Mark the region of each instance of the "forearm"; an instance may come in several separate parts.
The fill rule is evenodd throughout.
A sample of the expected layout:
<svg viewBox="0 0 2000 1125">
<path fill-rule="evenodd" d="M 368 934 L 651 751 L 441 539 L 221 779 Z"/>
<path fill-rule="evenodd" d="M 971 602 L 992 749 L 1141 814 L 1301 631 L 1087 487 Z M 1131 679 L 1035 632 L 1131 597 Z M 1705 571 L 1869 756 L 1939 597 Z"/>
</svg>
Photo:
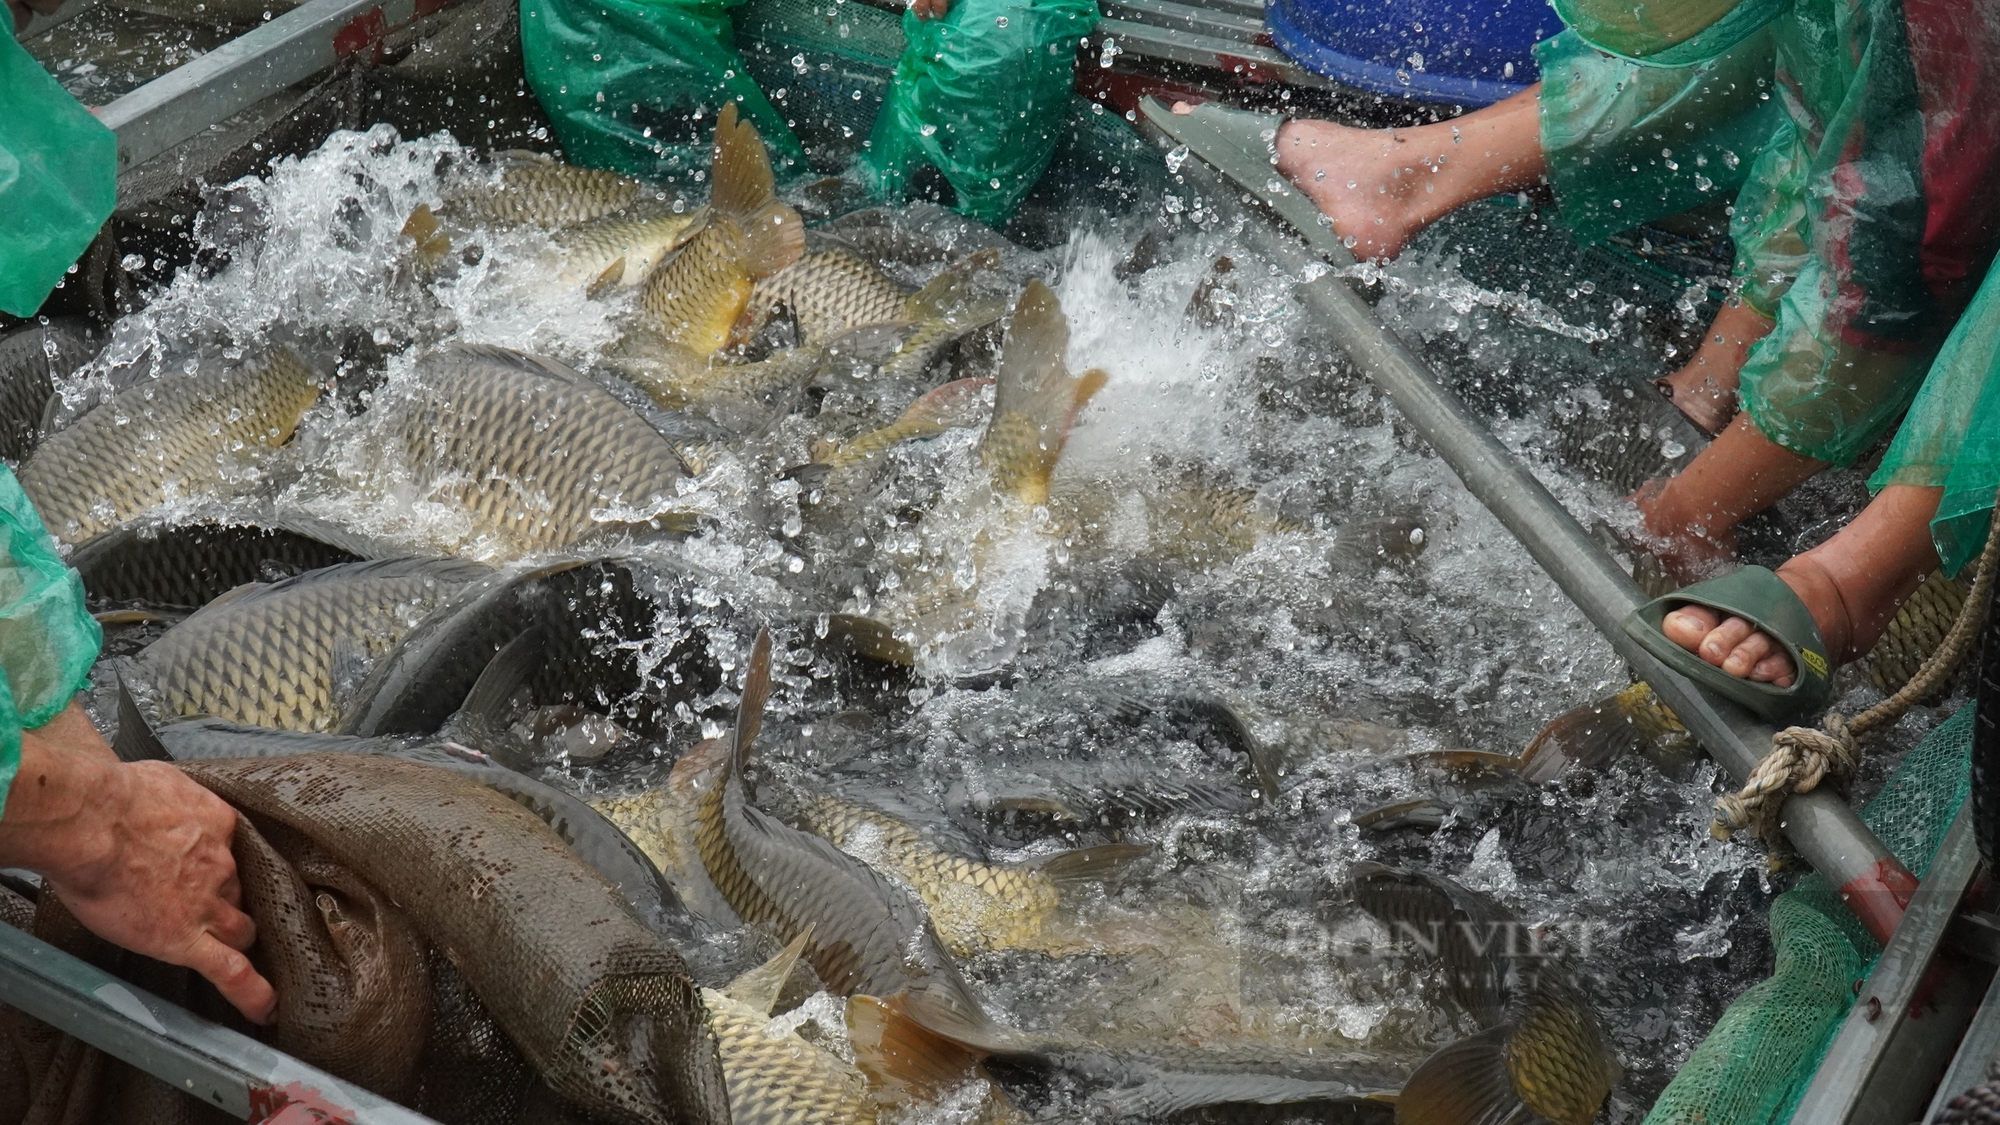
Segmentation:
<svg viewBox="0 0 2000 1125">
<path fill-rule="evenodd" d="M 108 863 L 115 852 L 112 824 L 101 813 L 124 781 L 115 758 L 80 707 L 73 703 L 54 720 L 37 730 L 22 732 L 19 767 L 0 816 L 0 864 L 45 872 L 84 870 Z"/>
</svg>

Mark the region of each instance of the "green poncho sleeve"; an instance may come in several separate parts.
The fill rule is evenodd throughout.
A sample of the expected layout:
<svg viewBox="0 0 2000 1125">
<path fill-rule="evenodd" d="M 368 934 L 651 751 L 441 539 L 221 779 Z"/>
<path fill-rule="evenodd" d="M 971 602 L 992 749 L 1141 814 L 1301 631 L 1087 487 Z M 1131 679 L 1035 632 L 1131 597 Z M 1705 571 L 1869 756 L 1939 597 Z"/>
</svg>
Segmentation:
<svg viewBox="0 0 2000 1125">
<path fill-rule="evenodd" d="M 0 809 L 20 763 L 21 730 L 37 728 L 55 718 L 86 685 L 103 640 L 99 625 L 87 610 L 80 577 L 64 565 L 36 512 L 11 471 L 0 466 L 0 534 L 4 534 L 5 559 L 0 559 Z"/>
<path fill-rule="evenodd" d="M 1971 306 L 1945 342 L 1869 487 L 1877 490 L 1892 485 L 1940 487 L 1944 492 L 1931 530 L 1945 573 L 1955 575 L 1980 552 L 1987 538 L 1996 492 L 2000 492 L 2000 268 L 1990 271 Z"/>
<path fill-rule="evenodd" d="M 0 311 L 23 317 L 32 315 L 94 238 L 116 205 L 116 136 L 58 84 L 10 35 L 0 36 L 0 142 Z"/>
</svg>

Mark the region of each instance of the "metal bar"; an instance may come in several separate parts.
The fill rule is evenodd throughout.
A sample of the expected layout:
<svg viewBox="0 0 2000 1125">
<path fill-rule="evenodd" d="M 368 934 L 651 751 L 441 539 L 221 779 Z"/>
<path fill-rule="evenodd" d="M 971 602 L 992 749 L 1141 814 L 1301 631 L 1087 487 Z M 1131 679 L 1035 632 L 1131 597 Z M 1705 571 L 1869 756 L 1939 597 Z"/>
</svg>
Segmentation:
<svg viewBox="0 0 2000 1125">
<path fill-rule="evenodd" d="M 330 1115 L 325 1120 L 362 1125 L 437 1125 L 434 1121 L 143 991 L 19 930 L 0 924 L 0 1001 L 82 1040 L 241 1120 L 262 1120 L 288 1104 L 305 1104 Z"/>
<path fill-rule="evenodd" d="M 1773 729 L 1727 702 L 1712 700 L 1687 680 L 1660 663 L 1623 632 L 1622 621 L 1644 598 L 1635 584 L 1561 505 L 1374 314 L 1372 308 L 1338 275 L 1327 274 L 1301 284 L 1294 292 L 1370 380 L 1383 390 L 1473 494 L 1517 537 L 1537 562 L 1733 777 L 1744 780 L 1770 747 Z M 1917 882 L 1841 799 L 1824 789 L 1787 798 L 1780 819 L 1792 846 L 1835 886 L 1878 941 L 1888 942 Z M 1199 149 L 1241 188 L 1211 183 L 1210 194 L 1226 201 L 1246 190 L 1259 197 L 1292 226 L 1314 254 L 1337 267 L 1351 266 L 1354 259 L 1311 202 L 1273 173 L 1268 147 L 1247 148 L 1236 137 L 1146 98 L 1141 103 L 1147 119 L 1163 133 Z M 1243 236 L 1279 263 L 1301 270 L 1313 257 L 1270 224 L 1251 223 Z M 1181 167 L 1203 176 L 1197 162 Z"/>
<path fill-rule="evenodd" d="M 276 93 L 302 81 L 356 52 L 377 51 L 386 32 L 444 5 L 423 0 L 310 0 L 306 3 L 115 100 L 100 112 L 100 119 L 118 134 L 120 174 Z"/>
<path fill-rule="evenodd" d="M 46 33 L 96 7 L 103 0 L 67 0 L 55 12 L 46 14 L 37 12 L 32 14 L 28 23 L 16 31 L 16 41 L 24 42 Z"/>
<path fill-rule="evenodd" d="M 1099 21 L 1094 34 L 1101 39 L 1114 39 L 1122 51 L 1135 55 L 1225 71 L 1248 79 L 1285 83 L 1301 87 L 1330 88 L 1332 82 L 1303 68 L 1274 48 L 1108 17 Z"/>
<path fill-rule="evenodd" d="M 1100 7 L 1105 17 L 1173 30 L 1181 30 L 1251 44 L 1266 33 L 1261 13 L 1255 16 L 1176 3 L 1171 0 L 1102 0 Z"/>
<path fill-rule="evenodd" d="M 1929 1031 L 1922 1038 L 1943 1041 L 1935 1058 L 1950 1050 L 1964 1024 L 1949 1017 L 1955 1006 L 1970 1016 L 1973 1001 L 1965 989 L 1942 987 L 1947 981 L 1933 965 L 1949 922 L 1979 864 L 1969 809 L 1962 806 L 1894 936 L 1887 944 L 1799 1103 L 1793 1121 L 1832 1124 L 1910 1121 L 1922 1108 L 1937 1075 L 1935 1065 L 1894 1065 L 1913 1054 L 1900 1038 Z"/>
<path fill-rule="evenodd" d="M 1927 1124 L 1935 1121 L 1953 1099 L 1971 1087 L 1986 1081 L 1989 1066 L 1996 1057 L 2000 1057 L 2000 974 L 1995 975 L 1922 1119 Z"/>
</svg>

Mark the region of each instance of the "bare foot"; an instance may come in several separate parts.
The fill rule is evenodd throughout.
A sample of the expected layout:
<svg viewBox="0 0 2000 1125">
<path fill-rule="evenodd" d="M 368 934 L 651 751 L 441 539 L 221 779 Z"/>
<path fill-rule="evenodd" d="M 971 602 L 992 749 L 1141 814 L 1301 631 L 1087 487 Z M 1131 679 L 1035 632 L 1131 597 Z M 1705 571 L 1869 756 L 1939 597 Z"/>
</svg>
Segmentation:
<svg viewBox="0 0 2000 1125">
<path fill-rule="evenodd" d="M 1686 605 L 1665 615 L 1661 631 L 1670 640 L 1731 675 L 1784 688 L 1792 686 L 1797 672 L 1789 655 L 1773 636 L 1756 629 L 1744 618 L 1723 615 L 1707 607 Z M 1833 577 L 1807 554 L 1792 559 L 1778 570 L 1778 575 L 1805 604 L 1830 651 L 1844 662 L 1851 657 L 1850 642 L 1853 635 L 1847 608 Z"/>
<path fill-rule="evenodd" d="M 1334 229 L 1361 259 L 1389 259 L 1399 254 L 1413 235 L 1430 221 L 1420 197 L 1435 194 L 1434 174 L 1445 161 L 1444 154 L 1424 154 L 1419 146 L 1412 146 L 1395 130 L 1356 129 L 1316 120 L 1294 119 L 1281 126 L 1276 139 L 1277 168 L 1303 191 L 1331 221 Z"/>
</svg>

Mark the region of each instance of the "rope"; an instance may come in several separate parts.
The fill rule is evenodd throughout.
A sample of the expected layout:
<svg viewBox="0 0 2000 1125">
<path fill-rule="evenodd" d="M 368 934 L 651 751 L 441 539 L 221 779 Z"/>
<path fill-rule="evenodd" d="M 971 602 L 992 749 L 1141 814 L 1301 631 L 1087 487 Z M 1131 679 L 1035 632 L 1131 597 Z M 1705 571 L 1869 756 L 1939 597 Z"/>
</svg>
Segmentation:
<svg viewBox="0 0 2000 1125">
<path fill-rule="evenodd" d="M 1986 542 L 1976 564 L 1974 583 L 1944 640 L 1909 681 L 1893 695 L 1850 720 L 1829 713 L 1821 728 L 1793 726 L 1774 734 L 1772 751 L 1762 758 L 1741 790 L 1716 798 L 1711 832 L 1716 838 L 1725 840 L 1748 827 L 1774 851 L 1785 846 L 1778 819 L 1784 799 L 1790 794 L 1811 792 L 1828 776 L 1843 788 L 1858 768 L 1862 755 L 1859 738 L 1871 730 L 1893 726 L 1915 702 L 1939 691 L 1954 676 L 1982 630 L 1991 603 L 2000 551 L 2000 509 L 1996 509 Z"/>
</svg>

